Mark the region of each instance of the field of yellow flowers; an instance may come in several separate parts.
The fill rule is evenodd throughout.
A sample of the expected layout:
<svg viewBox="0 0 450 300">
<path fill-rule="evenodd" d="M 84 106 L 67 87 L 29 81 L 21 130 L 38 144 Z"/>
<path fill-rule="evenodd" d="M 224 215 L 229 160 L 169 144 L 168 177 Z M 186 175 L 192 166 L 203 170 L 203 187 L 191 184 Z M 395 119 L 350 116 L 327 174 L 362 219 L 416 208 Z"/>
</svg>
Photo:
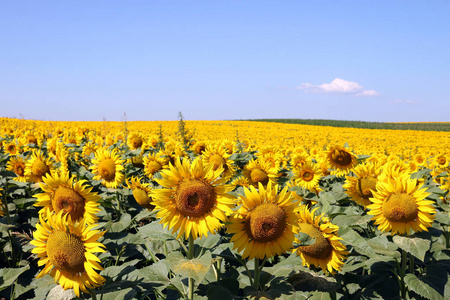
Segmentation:
<svg viewBox="0 0 450 300">
<path fill-rule="evenodd" d="M 0 250 L 0 299 L 7 299 L 151 299 L 450 299 L 450 231 L 449 181 L 450 137 L 449 132 L 427 131 L 366 129 L 244 121 L 186 121 L 181 117 L 179 121 L 89 122 L 55 122 L 0 118 Z"/>
</svg>

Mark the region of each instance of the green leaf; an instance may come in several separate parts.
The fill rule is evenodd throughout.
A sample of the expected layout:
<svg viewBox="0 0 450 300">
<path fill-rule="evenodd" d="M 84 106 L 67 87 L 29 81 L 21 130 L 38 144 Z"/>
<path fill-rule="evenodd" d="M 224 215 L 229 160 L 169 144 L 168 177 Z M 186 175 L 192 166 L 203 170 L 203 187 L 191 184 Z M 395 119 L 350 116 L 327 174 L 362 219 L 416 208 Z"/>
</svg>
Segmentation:
<svg viewBox="0 0 450 300">
<path fill-rule="evenodd" d="M 206 238 L 204 237 L 200 239 L 196 239 L 195 244 L 200 246 L 199 253 L 195 253 L 197 254 L 194 256 L 199 256 L 204 255 L 205 251 L 214 249 L 217 246 L 221 243 L 222 239 L 222 237 L 218 234 L 214 234 L 216 235 L 210 235 Z"/>
<path fill-rule="evenodd" d="M 135 267 L 124 264 L 123 265 L 117 266 L 111 266 L 106 268 L 100 272 L 101 275 L 106 277 L 110 277 L 114 279 L 117 278 L 121 278 L 127 274 L 135 270 Z"/>
<path fill-rule="evenodd" d="M 360 236 L 356 231 L 349 227 L 340 227 L 338 232 L 340 237 L 344 240 L 341 241 L 345 244 L 351 245 L 357 251 L 361 254 L 365 255 L 369 257 L 378 257 L 378 256 L 363 237 Z"/>
<path fill-rule="evenodd" d="M 173 240 L 177 238 L 173 235 L 165 228 L 160 224 L 156 222 L 151 223 L 141 227 L 138 229 L 141 236 L 148 239 L 149 240 L 159 240 L 163 241 L 168 240 Z"/>
<path fill-rule="evenodd" d="M 444 299 L 444 297 L 426 283 L 421 280 L 413 274 L 407 274 L 404 279 L 406 284 L 410 290 L 414 291 L 414 292 L 423 297 L 431 300 Z"/>
<path fill-rule="evenodd" d="M 17 278 L 23 273 L 30 268 L 28 264 L 27 266 L 20 268 L 5 268 L 0 270 L 0 290 L 2 290 L 12 285 Z"/>
<path fill-rule="evenodd" d="M 169 266 L 167 260 L 161 260 L 147 267 L 138 270 L 144 278 L 145 277 L 148 281 L 155 282 L 165 282 L 169 283 L 169 277 L 168 279 L 169 270 Z"/>
<path fill-rule="evenodd" d="M 356 226 L 360 226 L 364 228 L 366 228 L 368 224 L 372 217 L 371 215 L 363 215 L 365 216 L 357 215 L 338 215 L 340 216 L 336 216 L 333 220 L 333 224 L 335 224 L 339 226 L 340 227 L 345 226 L 349 226 L 353 227 Z"/>
<path fill-rule="evenodd" d="M 15 225 L 11 225 L 0 223 L 0 237 L 5 236 L 5 237 L 8 236 L 8 231 L 11 229 L 16 227 Z"/>
<path fill-rule="evenodd" d="M 223 300 L 230 300 L 234 299 L 233 295 L 231 293 L 228 289 L 225 288 L 220 286 L 214 285 L 215 286 L 211 286 L 208 290 L 208 299 Z"/>
<path fill-rule="evenodd" d="M 435 221 L 436 221 L 442 224 L 449 225 L 450 225 L 450 217 L 448 213 L 444 213 L 440 211 L 437 211 Z"/>
<path fill-rule="evenodd" d="M 147 218 L 156 213 L 154 212 L 156 211 L 149 211 L 148 209 L 144 209 L 138 213 L 133 219 L 138 222 L 142 220 L 143 219 Z"/>
<path fill-rule="evenodd" d="M 35 296 L 32 300 L 39 300 L 46 299 L 48 294 L 50 290 L 56 286 L 56 284 L 54 280 L 51 276 L 47 275 L 37 279 L 35 277 L 31 283 L 32 288 L 33 286 Z"/>
<path fill-rule="evenodd" d="M 36 199 L 34 198 L 23 198 L 21 199 L 15 199 L 14 202 L 19 209 L 23 209 L 32 206 L 36 201 Z"/>
<path fill-rule="evenodd" d="M 125 300 L 130 299 L 135 299 L 134 297 L 136 296 L 137 292 L 134 288 L 130 287 L 123 289 L 117 291 L 105 293 L 99 293 L 97 296 L 103 300 L 110 300 L 121 299 Z"/>
<path fill-rule="evenodd" d="M 393 237 L 393 242 L 399 246 L 400 248 L 409 253 L 413 255 L 422 261 L 424 261 L 425 256 L 426 252 L 430 249 L 431 243 L 431 241 L 416 237 L 409 237 L 399 236 L 397 235 Z"/>
<path fill-rule="evenodd" d="M 197 283 L 201 282 L 209 270 L 211 266 L 211 262 L 212 258 L 210 253 L 207 253 L 201 257 L 196 259 L 187 259 L 179 252 L 173 252 L 168 255 L 167 260 L 169 264 L 171 269 L 174 273 L 179 275 L 183 277 L 193 278 Z"/>
<path fill-rule="evenodd" d="M 329 293 L 335 291 L 337 291 L 338 287 L 336 280 L 332 277 L 314 274 L 312 271 L 305 272 L 301 271 L 290 275 L 286 280 L 293 286 L 295 290 L 302 291 L 317 291 Z"/>
<path fill-rule="evenodd" d="M 389 241 L 386 236 L 379 236 L 374 238 L 366 240 L 368 241 L 366 242 L 372 247 L 375 252 L 384 255 L 392 257 L 399 259 L 401 255 L 398 250 L 397 252 L 398 247 L 396 244 Z"/>
<path fill-rule="evenodd" d="M 131 216 L 128 214 L 123 214 L 118 222 L 112 223 L 109 230 L 112 232 L 120 232 L 124 230 L 130 226 L 131 222 Z"/>
<path fill-rule="evenodd" d="M 329 293 L 327 292 L 319 292 L 317 291 L 312 293 L 310 298 L 307 299 L 314 300 L 330 300 L 332 299 Z"/>
<path fill-rule="evenodd" d="M 294 242 L 293 247 L 296 248 L 302 246 L 307 246 L 312 245 L 315 243 L 316 239 L 303 232 L 299 232 L 298 234 L 295 234 L 295 237 L 300 241 L 298 242 Z"/>
</svg>

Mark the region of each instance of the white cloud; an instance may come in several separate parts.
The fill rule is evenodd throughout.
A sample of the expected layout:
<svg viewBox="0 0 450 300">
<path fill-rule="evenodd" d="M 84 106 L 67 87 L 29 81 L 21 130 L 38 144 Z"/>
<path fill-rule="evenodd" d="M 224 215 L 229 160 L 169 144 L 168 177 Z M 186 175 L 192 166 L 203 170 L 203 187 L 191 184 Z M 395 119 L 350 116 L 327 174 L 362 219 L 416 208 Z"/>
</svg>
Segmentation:
<svg viewBox="0 0 450 300">
<path fill-rule="evenodd" d="M 355 94 L 355 96 L 377 96 L 380 94 L 374 90 L 365 90 L 359 93 Z"/>
<path fill-rule="evenodd" d="M 357 96 L 376 96 L 380 94 L 374 90 L 364 90 L 364 87 L 355 82 L 349 81 L 340 78 L 336 78 L 330 83 L 324 83 L 319 85 L 315 85 L 310 83 L 303 83 L 297 88 L 306 91 L 304 92 L 319 93 L 336 93 L 349 94 Z"/>
</svg>

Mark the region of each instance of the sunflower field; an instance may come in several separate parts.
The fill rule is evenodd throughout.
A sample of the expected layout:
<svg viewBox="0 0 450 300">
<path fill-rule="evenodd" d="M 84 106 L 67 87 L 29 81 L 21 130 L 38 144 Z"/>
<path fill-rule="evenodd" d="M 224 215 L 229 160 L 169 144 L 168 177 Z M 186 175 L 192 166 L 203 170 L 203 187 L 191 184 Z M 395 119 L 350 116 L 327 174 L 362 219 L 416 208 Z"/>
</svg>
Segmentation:
<svg viewBox="0 0 450 300">
<path fill-rule="evenodd" d="M 434 131 L 366 129 L 244 121 L 184 121 L 181 115 L 179 121 L 91 122 L 56 122 L 0 118 L 0 299 L 354 299 L 450 299 L 450 194 L 450 133 Z"/>
</svg>

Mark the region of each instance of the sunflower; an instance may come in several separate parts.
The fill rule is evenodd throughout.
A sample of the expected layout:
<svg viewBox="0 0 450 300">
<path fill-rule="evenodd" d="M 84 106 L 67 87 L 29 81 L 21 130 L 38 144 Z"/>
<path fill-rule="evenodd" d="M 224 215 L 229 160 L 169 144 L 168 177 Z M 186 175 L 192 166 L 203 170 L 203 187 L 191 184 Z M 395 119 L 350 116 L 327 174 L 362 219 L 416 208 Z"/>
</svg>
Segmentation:
<svg viewBox="0 0 450 300">
<path fill-rule="evenodd" d="M 377 178 L 380 174 L 381 170 L 378 165 L 371 163 L 365 163 L 357 166 L 351 171 L 357 176 L 346 176 L 346 182 L 343 186 L 349 196 L 357 203 L 365 207 L 371 203 L 370 198 L 373 197 L 373 193 L 376 189 Z"/>
<path fill-rule="evenodd" d="M 109 188 L 116 188 L 124 181 L 124 176 L 122 172 L 121 172 L 124 168 L 122 164 L 124 161 L 120 159 L 116 149 L 111 150 L 111 151 L 104 148 L 99 148 L 95 153 L 95 159 L 92 160 L 93 166 L 90 167 L 94 175 L 93 180 L 102 180 L 103 185 Z"/>
<path fill-rule="evenodd" d="M 250 185 L 257 187 L 259 183 L 262 183 L 265 187 L 270 180 L 272 183 L 276 183 L 276 179 L 278 176 L 278 168 L 272 168 L 270 163 L 260 158 L 256 160 L 253 159 L 249 161 L 245 168 L 242 175 L 248 179 Z"/>
<path fill-rule="evenodd" d="M 203 141 L 196 141 L 192 147 L 193 152 L 197 155 L 201 155 L 206 149 L 206 143 Z"/>
<path fill-rule="evenodd" d="M 378 178 L 379 181 L 385 181 L 387 182 L 391 180 L 404 175 L 409 176 L 410 176 L 411 173 L 409 165 L 405 162 L 400 159 L 396 159 L 388 161 L 386 164 L 385 163 L 382 167 L 382 171 Z"/>
<path fill-rule="evenodd" d="M 24 176 L 25 175 L 28 182 L 37 183 L 42 181 L 43 176 L 52 172 L 54 168 L 52 160 L 48 158 L 45 158 L 43 152 L 40 150 L 33 150 L 31 157 L 26 163 Z"/>
<path fill-rule="evenodd" d="M 236 143 L 234 141 L 227 139 L 223 139 L 221 143 L 222 147 L 224 147 L 226 149 L 227 153 L 231 155 L 232 154 L 237 151 Z"/>
<path fill-rule="evenodd" d="M 151 188 L 149 184 L 145 183 L 141 183 L 139 178 L 133 177 L 132 177 L 130 181 L 126 180 L 127 186 L 128 188 L 132 189 L 132 192 L 135 199 L 138 204 L 143 207 L 146 208 L 151 211 L 153 210 L 155 206 L 151 204 L 152 199 L 149 195 Z"/>
<path fill-rule="evenodd" d="M 256 257 L 260 259 L 269 258 L 275 255 L 279 255 L 287 251 L 291 248 L 295 238 L 294 233 L 298 218 L 294 211 L 294 209 L 298 204 L 286 187 L 278 194 L 278 185 L 273 185 L 269 182 L 266 189 L 259 183 L 259 191 L 251 185 L 250 189 L 244 188 L 245 197 L 241 196 L 242 205 L 237 214 L 229 219 L 230 224 L 227 227 L 227 231 L 233 235 L 230 241 L 234 243 L 234 248 L 239 252 L 243 251 L 242 258 L 246 258 L 251 259 Z"/>
<path fill-rule="evenodd" d="M 327 157 L 327 161 L 332 170 L 332 174 L 338 176 L 343 176 L 347 174 L 355 165 L 356 167 L 357 161 L 356 157 L 349 149 L 335 145 L 329 147 L 327 153 L 326 152 Z"/>
<path fill-rule="evenodd" d="M 243 176 L 240 176 L 236 178 L 231 182 L 232 185 L 237 186 L 241 186 L 249 188 L 248 187 L 250 186 L 249 183 L 248 179 Z"/>
<path fill-rule="evenodd" d="M 326 157 L 321 157 L 317 158 L 317 164 L 321 170 L 322 176 L 327 176 L 331 174 L 328 164 L 327 159 Z"/>
<path fill-rule="evenodd" d="M 426 158 L 425 157 L 422 153 L 419 153 L 414 156 L 414 161 L 420 166 L 425 166 L 427 162 Z"/>
<path fill-rule="evenodd" d="M 82 157 L 84 158 L 88 158 L 91 154 L 95 153 L 95 152 L 99 147 L 99 146 L 90 141 L 83 146 L 82 151 Z"/>
<path fill-rule="evenodd" d="M 158 212 L 156 217 L 161 218 L 160 223 L 162 223 L 174 232 L 178 232 L 178 238 L 184 234 L 187 239 L 191 234 L 193 238 L 207 236 L 208 232 L 214 232 L 222 227 L 221 221 L 225 223 L 226 217 L 226 213 L 231 214 L 234 203 L 233 196 L 226 194 L 234 189 L 234 185 L 224 185 L 225 179 L 220 177 L 223 171 L 223 167 L 213 170 L 212 165 L 206 168 L 200 158 L 195 159 L 191 165 L 190 160 L 177 158 L 174 166 L 170 164 L 170 169 L 161 171 L 162 179 L 155 179 L 164 189 L 153 189 L 150 194 L 154 201 L 155 208 Z"/>
<path fill-rule="evenodd" d="M 371 210 L 367 213 L 374 216 L 372 219 L 381 231 L 390 231 L 394 234 L 408 234 L 411 229 L 415 231 L 428 231 L 427 228 L 431 226 L 435 217 L 436 210 L 433 206 L 433 201 L 424 200 L 430 194 L 426 192 L 427 189 L 423 187 L 423 183 L 418 184 L 417 179 L 411 179 L 408 174 L 402 174 L 398 176 L 384 181 L 377 181 L 376 190 L 373 194 L 372 204 L 366 207 Z"/>
<path fill-rule="evenodd" d="M 163 169 L 167 169 L 168 167 L 168 161 L 167 157 L 163 157 L 162 152 L 157 152 L 159 153 L 148 154 L 150 155 L 144 157 L 143 159 L 144 171 L 145 175 L 149 178 L 152 179 L 155 174 Z"/>
<path fill-rule="evenodd" d="M 22 144 L 27 145 L 31 145 L 34 147 L 38 146 L 42 143 L 42 139 L 39 134 L 36 133 L 31 131 L 27 131 L 21 136 Z"/>
<path fill-rule="evenodd" d="M 7 164 L 7 165 L 6 169 L 15 173 L 16 177 L 12 180 L 19 182 L 27 182 L 25 174 L 25 170 L 26 166 L 25 162 L 23 158 L 19 156 L 13 156 L 15 157 L 11 157 Z"/>
<path fill-rule="evenodd" d="M 309 149 L 309 153 L 312 158 L 314 158 L 319 155 L 320 152 L 318 147 L 313 147 Z"/>
<path fill-rule="evenodd" d="M 128 135 L 127 144 L 129 148 L 133 150 L 142 148 L 142 147 L 144 144 L 144 139 L 141 133 L 137 132 L 134 132 Z"/>
<path fill-rule="evenodd" d="M 441 169 L 445 169 L 448 165 L 449 164 L 447 156 L 444 154 L 439 154 L 435 156 L 433 160 L 435 166 Z"/>
<path fill-rule="evenodd" d="M 19 150 L 17 143 L 17 141 L 11 141 L 9 142 L 4 144 L 3 147 L 4 151 L 10 155 L 10 156 L 14 156 L 18 154 Z"/>
<path fill-rule="evenodd" d="M 221 144 L 208 144 L 205 150 L 202 155 L 203 163 L 206 166 L 213 165 L 213 169 L 216 170 L 220 167 L 223 167 L 224 170 L 222 176 L 228 178 L 232 177 L 235 172 L 236 171 L 232 161 L 229 158 L 231 155 L 227 153 L 226 148 Z"/>
<path fill-rule="evenodd" d="M 326 270 L 333 275 L 336 271 L 340 271 L 349 252 L 347 251 L 345 246 L 340 242 L 341 238 L 337 234 L 339 227 L 331 223 L 329 219 L 322 214 L 318 216 L 315 216 L 315 212 L 318 208 L 309 211 L 306 205 L 302 205 L 296 209 L 299 217 L 298 232 L 300 233 L 304 233 L 315 239 L 314 244 L 306 246 L 300 246 L 294 249 L 293 251 L 302 258 L 302 264 L 310 269 L 310 264 L 319 267 L 326 273 Z"/>
<path fill-rule="evenodd" d="M 300 165 L 293 169 L 293 175 L 294 173 L 293 179 L 295 184 L 304 188 L 308 189 L 312 189 L 319 185 L 319 181 L 321 178 L 321 173 L 317 165 L 311 162 L 307 162 L 306 164 Z"/>
<path fill-rule="evenodd" d="M 64 144 L 69 144 L 80 145 L 80 144 L 82 141 L 83 136 L 81 136 L 78 134 L 73 132 L 69 132 L 69 133 L 64 135 L 63 140 Z"/>
<path fill-rule="evenodd" d="M 61 173 L 65 173 L 69 172 L 69 160 L 68 162 L 69 156 L 69 152 L 67 148 L 63 142 L 59 141 L 58 143 L 57 141 L 56 154 L 55 159 L 56 161 L 61 163 L 59 170 Z"/>
<path fill-rule="evenodd" d="M 31 250 L 39 257 L 38 266 L 46 265 L 43 269 L 36 277 L 39 278 L 49 273 L 65 290 L 73 288 L 76 295 L 80 297 L 80 290 L 88 294 L 87 288 L 94 288 L 103 284 L 106 280 L 94 270 L 103 270 L 103 267 L 99 264 L 100 260 L 92 253 L 99 252 L 105 252 L 103 244 L 97 241 L 105 233 L 93 229 L 98 224 L 86 225 L 83 220 L 77 222 L 73 222 L 68 214 L 64 215 L 62 210 L 58 213 L 51 216 L 45 221 L 43 215 L 39 215 L 40 223 L 36 224 L 36 230 L 33 234 L 34 238 L 30 243 L 36 247 Z"/>
<path fill-rule="evenodd" d="M 40 211 L 45 215 L 49 215 L 54 211 L 57 213 L 62 210 L 66 212 L 70 215 L 72 220 L 76 221 L 85 218 L 86 223 L 91 224 L 96 223 L 98 218 L 95 214 L 99 212 L 99 203 L 100 197 L 97 193 L 91 192 L 93 188 L 85 185 L 86 180 L 80 180 L 74 183 L 74 177 L 69 178 L 69 173 L 61 173 L 61 175 L 55 174 L 43 177 L 43 183 L 38 184 L 44 192 L 33 196 L 38 199 L 34 205 L 35 206 L 44 208 Z"/>
<path fill-rule="evenodd" d="M 311 163 L 312 161 L 311 157 L 305 152 L 303 151 L 300 153 L 295 153 L 291 155 L 290 164 L 293 167 L 291 168 L 295 168 L 303 166 L 304 164 Z"/>
</svg>

